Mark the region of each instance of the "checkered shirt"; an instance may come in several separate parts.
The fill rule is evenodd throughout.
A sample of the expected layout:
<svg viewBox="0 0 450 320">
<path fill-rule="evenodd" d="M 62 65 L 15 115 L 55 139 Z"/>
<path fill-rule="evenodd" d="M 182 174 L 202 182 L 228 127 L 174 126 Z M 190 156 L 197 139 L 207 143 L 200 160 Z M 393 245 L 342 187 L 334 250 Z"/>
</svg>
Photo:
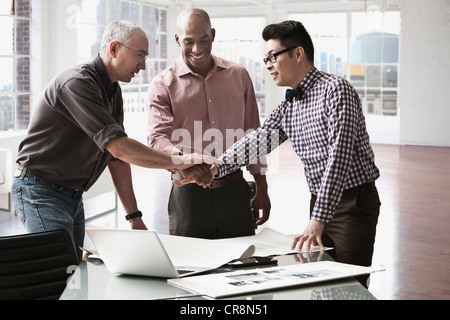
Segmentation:
<svg viewBox="0 0 450 320">
<path fill-rule="evenodd" d="M 313 67 L 300 84 L 303 95 L 300 101 L 295 98 L 291 103 L 284 100 L 271 114 L 262 126 L 248 134 L 225 152 L 220 158 L 223 162 L 219 167 L 219 178 L 234 171 L 238 168 L 255 162 L 259 158 L 269 153 L 289 138 L 295 151 L 304 164 L 304 170 L 310 191 L 318 197 L 311 217 L 321 222 L 329 222 L 333 216 L 336 207 L 344 190 L 369 182 L 374 181 L 379 177 L 379 171 L 374 162 L 374 155 L 370 143 L 358 94 L 348 81 L 340 77 L 322 72 Z"/>
</svg>

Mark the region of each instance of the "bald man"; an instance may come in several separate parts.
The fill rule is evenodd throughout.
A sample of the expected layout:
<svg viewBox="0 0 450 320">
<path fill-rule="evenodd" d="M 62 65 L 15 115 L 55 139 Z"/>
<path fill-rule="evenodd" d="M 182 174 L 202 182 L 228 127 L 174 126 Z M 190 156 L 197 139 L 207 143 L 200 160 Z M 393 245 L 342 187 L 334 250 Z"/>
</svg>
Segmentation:
<svg viewBox="0 0 450 320">
<path fill-rule="evenodd" d="M 215 56 L 211 52 L 216 30 L 212 28 L 210 18 L 204 10 L 194 8 L 183 11 L 177 19 L 177 33 L 174 38 L 181 50 L 181 55 L 172 66 L 155 77 L 148 90 L 149 129 L 148 144 L 153 148 L 171 154 L 184 154 L 194 152 L 215 156 L 219 156 L 248 130 L 255 129 L 260 125 L 259 116 L 253 85 L 246 69 L 240 65 Z M 207 189 L 196 185 L 172 186 L 168 207 L 170 233 L 176 235 L 206 238 L 211 239 L 253 235 L 256 226 L 265 222 L 269 218 L 270 206 L 267 183 L 264 173 L 267 167 L 259 162 L 246 167 L 256 182 L 256 195 L 253 200 L 254 216 L 251 207 L 252 196 L 249 184 L 243 177 L 243 171 L 239 169 L 220 179 L 215 179 Z M 181 178 L 174 174 L 171 181 L 175 182 Z M 190 169 L 200 170 L 198 166 Z"/>
</svg>

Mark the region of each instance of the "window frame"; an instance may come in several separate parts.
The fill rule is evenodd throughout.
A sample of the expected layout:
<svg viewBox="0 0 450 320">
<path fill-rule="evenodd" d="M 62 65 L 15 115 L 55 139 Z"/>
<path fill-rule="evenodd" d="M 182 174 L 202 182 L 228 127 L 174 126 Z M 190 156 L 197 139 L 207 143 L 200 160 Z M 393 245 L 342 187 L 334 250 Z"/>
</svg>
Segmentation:
<svg viewBox="0 0 450 320">
<path fill-rule="evenodd" d="M 29 0 L 23 0 L 19 1 L 13 1 L 14 7 L 10 14 L 0 13 L 0 17 L 12 17 L 13 21 L 12 26 L 12 50 L 11 54 L 2 54 L 0 58 L 8 58 L 12 59 L 12 90 L 0 91 L 0 97 L 12 96 L 12 122 L 11 126 L 7 126 L 3 127 L 5 124 L 4 114 L 8 111 L 6 109 L 0 118 L 2 121 L 0 129 L 0 133 L 9 131 L 27 129 L 30 118 L 31 90 L 31 59 L 30 44 L 31 40 L 30 36 L 31 32 L 31 4 Z M 25 39 L 25 47 L 18 46 L 24 43 L 18 40 L 19 36 Z M 23 67 L 19 65 L 22 60 L 26 61 Z M 23 71 L 18 69 L 24 67 Z M 26 24 L 21 25 L 22 21 Z"/>
<path fill-rule="evenodd" d="M 352 83 L 360 96 L 363 110 L 366 115 L 377 116 L 385 116 L 396 117 L 400 115 L 398 93 L 398 83 L 400 66 L 399 55 L 396 62 L 384 62 L 382 58 L 380 62 L 372 62 L 364 61 L 357 63 L 352 61 L 351 45 L 353 44 L 355 36 L 353 33 L 353 25 L 355 22 L 353 18 L 353 14 L 358 13 L 364 13 L 369 14 L 367 11 L 357 9 L 345 11 L 340 10 L 334 11 L 312 12 L 305 12 L 304 14 L 296 13 L 290 13 L 287 18 L 301 21 L 300 16 L 314 14 L 346 14 L 346 38 L 345 38 L 347 49 L 345 61 L 340 62 L 344 74 L 342 76 Z M 395 87 L 388 86 L 384 86 L 384 75 L 383 70 L 387 67 L 394 67 L 396 70 L 395 78 L 397 83 Z M 364 75 L 364 81 L 362 85 L 355 85 L 355 79 L 350 78 L 353 69 L 359 67 L 363 69 Z M 374 70 L 378 69 L 381 71 L 379 75 L 379 85 L 375 86 L 368 83 L 367 70 Z M 316 49 L 315 60 L 315 65 L 320 70 L 323 63 L 320 60 L 320 53 L 317 49 L 316 40 L 318 38 L 311 34 Z M 395 95 L 395 107 L 392 108 L 393 95 Z M 386 12 L 398 12 L 400 15 L 400 10 L 391 10 Z M 391 38 L 385 36 L 386 32 L 383 30 L 384 33 L 382 39 Z M 330 65 L 328 60 L 325 64 L 329 69 Z M 400 32 L 395 37 L 400 40 Z M 381 12 L 383 20 L 385 11 Z M 383 47 L 381 47 L 381 54 L 383 54 Z M 400 52 L 400 46 L 398 43 L 398 49 Z M 308 25 L 305 26 L 308 31 Z M 401 19 L 399 16 L 399 24 Z M 382 40 L 382 46 L 384 43 Z"/>
<path fill-rule="evenodd" d="M 149 84 L 156 75 L 167 67 L 167 21 L 168 13 L 166 8 L 145 1 L 137 0 L 133 1 L 125 0 L 110 0 L 104 2 L 104 14 L 100 19 L 97 12 L 95 22 L 90 21 L 85 24 L 95 25 L 96 30 L 99 37 L 103 32 L 104 28 L 111 22 L 118 19 L 126 19 L 122 14 L 122 9 L 129 5 L 130 9 L 129 14 L 133 14 L 132 6 L 139 6 L 139 12 L 137 13 L 138 21 L 127 19 L 134 22 L 142 28 L 146 33 L 149 39 L 149 49 L 150 53 L 146 60 L 146 69 L 139 72 L 135 78 L 129 83 L 120 82 L 124 104 L 124 113 L 141 113 L 146 111 L 146 101 Z M 150 19 L 144 20 L 144 16 L 153 13 L 157 15 L 158 26 L 155 33 L 150 33 L 152 26 L 147 24 Z M 100 51 L 101 39 L 97 39 L 97 50 Z M 153 49 L 158 46 L 160 47 L 154 53 Z M 148 10 L 153 12 L 144 12 Z M 93 1 L 91 0 L 82 0 L 85 1 Z M 150 46 L 153 42 L 154 46 Z"/>
</svg>

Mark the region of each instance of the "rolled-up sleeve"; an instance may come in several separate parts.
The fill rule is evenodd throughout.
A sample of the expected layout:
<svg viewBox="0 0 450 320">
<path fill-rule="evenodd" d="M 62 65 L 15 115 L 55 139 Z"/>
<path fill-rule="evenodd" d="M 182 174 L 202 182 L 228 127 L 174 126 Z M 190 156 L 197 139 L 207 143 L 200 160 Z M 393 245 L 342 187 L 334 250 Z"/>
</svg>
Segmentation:
<svg viewBox="0 0 450 320">
<path fill-rule="evenodd" d="M 127 135 L 119 124 L 113 124 L 104 128 L 94 135 L 93 140 L 102 151 L 105 151 L 108 144 L 111 140 L 117 138 L 122 137 Z"/>
<path fill-rule="evenodd" d="M 111 139 L 126 136 L 123 126 L 123 114 L 117 114 L 117 112 L 122 112 L 122 108 L 116 108 L 112 105 L 108 106 L 103 105 L 101 97 L 102 94 L 91 78 L 77 78 L 69 81 L 61 88 L 61 92 L 58 97 L 60 103 L 56 104 L 59 107 L 57 111 L 61 113 L 89 136 L 103 152 Z M 112 113 L 109 109 L 113 109 Z"/>
</svg>

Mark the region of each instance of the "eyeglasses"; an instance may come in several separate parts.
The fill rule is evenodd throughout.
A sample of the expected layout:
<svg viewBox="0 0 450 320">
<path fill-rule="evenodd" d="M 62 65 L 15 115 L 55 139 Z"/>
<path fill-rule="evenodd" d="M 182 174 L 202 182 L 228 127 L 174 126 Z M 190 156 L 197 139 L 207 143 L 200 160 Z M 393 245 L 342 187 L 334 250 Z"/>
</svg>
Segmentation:
<svg viewBox="0 0 450 320">
<path fill-rule="evenodd" d="M 277 61 L 277 56 L 281 55 L 282 54 L 298 47 L 299 46 L 292 46 L 290 47 L 277 52 L 269 54 L 267 57 L 263 58 L 263 61 L 266 66 L 269 61 L 272 63 L 276 63 Z"/>
<path fill-rule="evenodd" d="M 148 56 L 149 55 L 145 55 L 138 51 L 130 48 L 124 44 L 119 42 L 117 42 L 121 45 L 133 52 L 134 52 L 137 57 L 140 63 L 141 62 L 142 62 L 146 60 Z"/>
</svg>

